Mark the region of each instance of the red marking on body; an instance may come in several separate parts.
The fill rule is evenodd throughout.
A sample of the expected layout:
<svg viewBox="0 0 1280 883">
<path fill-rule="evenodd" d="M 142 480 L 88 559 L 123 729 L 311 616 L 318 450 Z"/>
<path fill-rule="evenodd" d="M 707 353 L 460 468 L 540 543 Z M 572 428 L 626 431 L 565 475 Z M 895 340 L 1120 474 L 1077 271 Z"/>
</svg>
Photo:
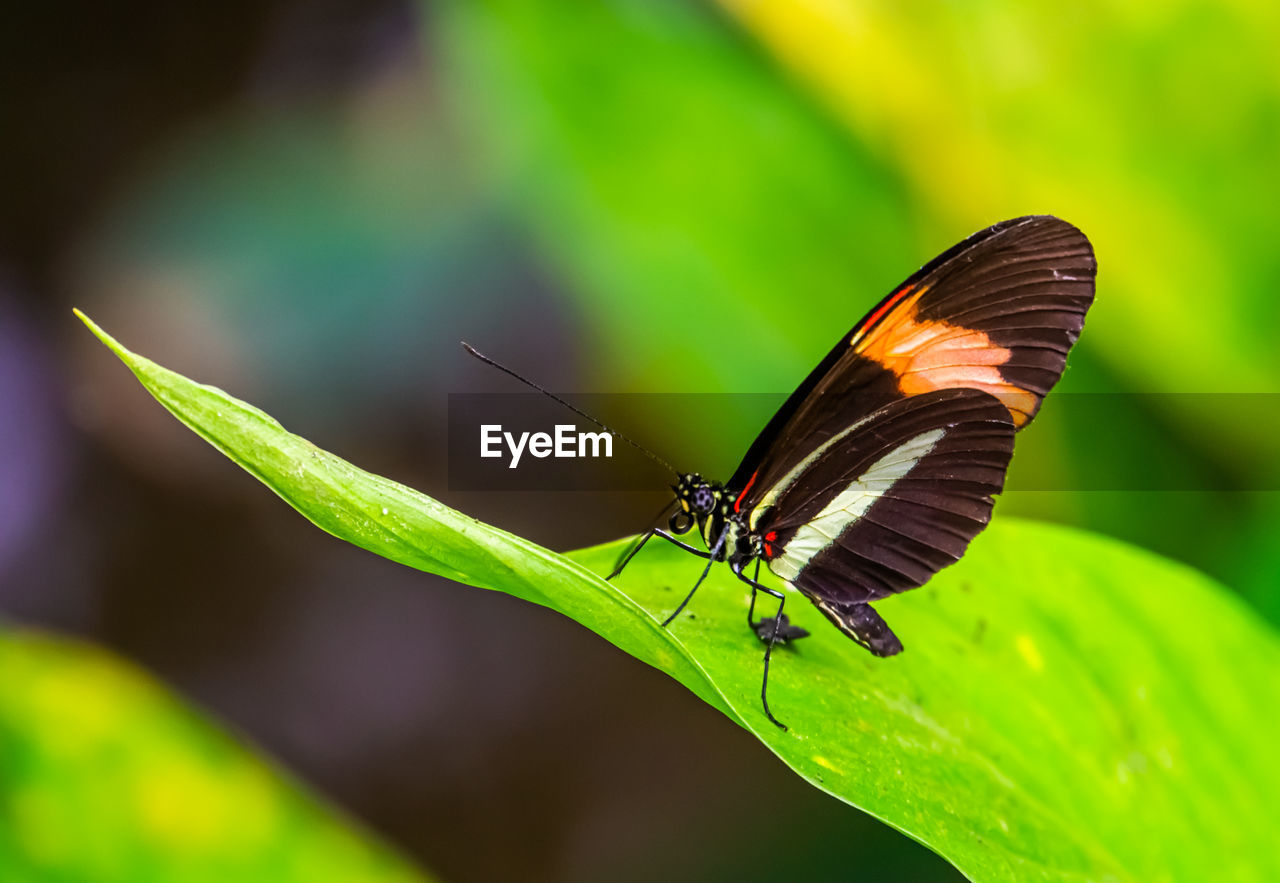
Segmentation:
<svg viewBox="0 0 1280 883">
<path fill-rule="evenodd" d="M 764 542 L 763 546 L 765 558 L 772 559 L 777 554 L 772 544 L 777 538 L 777 532 L 772 530 L 763 535 Z"/>
<path fill-rule="evenodd" d="M 747 484 L 735 500 L 733 509 L 736 514 L 740 511 L 740 504 L 758 477 L 759 470 L 756 470 L 752 475 Z"/>
</svg>

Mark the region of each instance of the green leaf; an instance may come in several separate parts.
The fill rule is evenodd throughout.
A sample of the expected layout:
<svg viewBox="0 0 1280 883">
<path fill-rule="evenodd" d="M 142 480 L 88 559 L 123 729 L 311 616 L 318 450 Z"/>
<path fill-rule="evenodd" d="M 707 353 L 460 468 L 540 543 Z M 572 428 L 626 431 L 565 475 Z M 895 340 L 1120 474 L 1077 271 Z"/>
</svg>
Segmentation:
<svg viewBox="0 0 1280 883">
<path fill-rule="evenodd" d="M 172 698 L 148 677 L 102 650 L 72 640 L 6 628 L 0 631 L 0 818 L 0 869 L 5 880 L 76 881 L 308 881 L 409 883 L 426 879 L 388 849 L 312 798 Z"/>
<path fill-rule="evenodd" d="M 1222 588 L 1188 569 L 1108 540 L 1061 528 L 999 518 L 960 564 L 941 573 L 928 587 L 878 604 L 908 648 L 892 660 L 875 660 L 842 636 L 803 600 L 793 596 L 787 611 L 814 636 L 777 654 L 770 685 L 771 705 L 791 729 L 782 732 L 767 721 L 760 708 L 761 646 L 745 627 L 745 590 L 720 566 L 671 629 L 658 625 L 695 579 L 701 563 L 678 550 L 650 545 L 614 584 L 601 580 L 625 546 L 619 542 L 562 556 L 463 515 L 417 492 L 360 470 L 288 432 L 268 416 L 212 387 L 197 384 L 126 350 L 85 319 L 163 405 L 324 530 L 391 559 L 476 586 L 497 589 L 560 611 L 642 660 L 666 672 L 744 727 L 808 781 L 927 844 L 976 880 L 1274 880 L 1280 873 L 1274 821 L 1280 817 L 1280 770 L 1272 745 L 1276 706 L 1280 708 L 1280 641 Z"/>
</svg>

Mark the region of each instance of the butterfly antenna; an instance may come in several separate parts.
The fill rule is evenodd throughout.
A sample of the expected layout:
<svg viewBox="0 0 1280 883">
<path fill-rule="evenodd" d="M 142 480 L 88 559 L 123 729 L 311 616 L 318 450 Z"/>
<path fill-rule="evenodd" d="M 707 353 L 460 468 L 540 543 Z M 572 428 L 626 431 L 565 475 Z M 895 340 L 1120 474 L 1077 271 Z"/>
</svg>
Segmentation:
<svg viewBox="0 0 1280 883">
<path fill-rule="evenodd" d="M 603 429 L 611 435 L 631 445 L 653 461 L 663 466 L 671 472 L 678 475 L 678 471 L 666 461 L 629 437 L 609 427 L 599 420 L 591 416 L 564 399 L 478 351 L 465 341 L 460 341 L 462 347 L 471 355 L 483 362 L 511 376 L 526 385 L 556 401 L 578 415 Z"/>
</svg>

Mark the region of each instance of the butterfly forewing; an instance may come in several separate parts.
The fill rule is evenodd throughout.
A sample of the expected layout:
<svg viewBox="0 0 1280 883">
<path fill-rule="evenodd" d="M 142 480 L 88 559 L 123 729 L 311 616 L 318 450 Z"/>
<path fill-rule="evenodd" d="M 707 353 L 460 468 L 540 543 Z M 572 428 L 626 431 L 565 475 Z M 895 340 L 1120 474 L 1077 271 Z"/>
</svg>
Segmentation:
<svg viewBox="0 0 1280 883">
<path fill-rule="evenodd" d="M 1017 429 L 1031 420 L 1048 390 L 1058 381 L 1093 298 L 1096 265 L 1088 239 L 1070 224 L 1048 215 L 1009 220 L 980 231 L 925 265 L 877 305 L 841 340 L 785 403 L 756 440 L 727 486 L 741 493 L 754 478 L 757 484 L 772 485 L 824 442 L 860 418 L 893 401 L 942 389 L 970 388 L 988 392 L 1003 401 Z"/>
<path fill-rule="evenodd" d="M 796 586 L 841 627 L 840 611 L 921 585 L 942 567 L 954 562 L 989 521 L 995 495 L 1001 492 L 1013 445 L 1014 425 L 1007 408 L 997 398 L 976 389 L 939 390 L 894 401 L 825 441 L 818 450 L 772 486 L 763 486 L 741 501 L 751 529 L 763 540 L 766 565 L 778 576 Z"/>
</svg>

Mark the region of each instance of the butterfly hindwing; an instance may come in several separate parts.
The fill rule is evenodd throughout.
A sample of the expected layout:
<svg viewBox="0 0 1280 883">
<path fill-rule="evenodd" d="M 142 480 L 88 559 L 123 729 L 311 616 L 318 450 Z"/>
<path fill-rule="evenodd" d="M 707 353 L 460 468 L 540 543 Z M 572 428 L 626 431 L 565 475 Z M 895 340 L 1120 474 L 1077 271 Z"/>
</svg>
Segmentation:
<svg viewBox="0 0 1280 883">
<path fill-rule="evenodd" d="M 1031 216 L 1004 221 L 975 234 L 925 265 L 877 305 L 842 339 L 796 390 L 756 439 L 728 486 L 742 490 L 754 476 L 760 484 L 769 484 L 852 421 L 896 400 L 945 388 L 982 389 L 1003 401 L 1018 429 L 1033 418 L 1044 396 L 1060 377 L 1069 351 L 1078 336 L 1093 298 L 1096 264 L 1088 239 L 1072 225 L 1051 216 Z"/>
<path fill-rule="evenodd" d="M 946 389 L 895 400 L 829 438 L 771 486 L 762 486 L 744 506 L 750 529 L 763 539 L 765 563 L 776 575 L 797 587 L 845 632 L 882 656 L 892 652 L 896 640 L 866 603 L 922 585 L 937 571 L 958 559 L 989 520 L 995 495 L 1002 490 L 1013 445 L 1014 425 L 1008 409 L 998 399 L 977 389 Z M 874 646 L 880 628 L 888 637 Z"/>
</svg>

